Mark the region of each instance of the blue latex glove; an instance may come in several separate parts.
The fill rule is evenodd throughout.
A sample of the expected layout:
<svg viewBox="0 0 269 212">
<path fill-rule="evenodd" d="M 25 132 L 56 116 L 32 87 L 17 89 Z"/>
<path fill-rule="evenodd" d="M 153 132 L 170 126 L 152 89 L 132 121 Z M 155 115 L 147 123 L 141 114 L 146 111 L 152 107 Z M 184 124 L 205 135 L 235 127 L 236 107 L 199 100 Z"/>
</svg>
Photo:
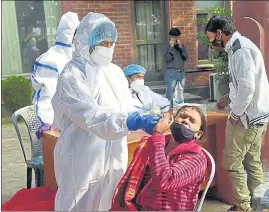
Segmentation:
<svg viewBox="0 0 269 212">
<path fill-rule="evenodd" d="M 161 120 L 161 116 L 151 115 L 145 115 L 141 117 L 140 122 L 140 129 L 141 129 L 146 132 L 146 133 L 151 134 L 155 126 L 159 120 L 160 118 Z"/>
<path fill-rule="evenodd" d="M 44 131 L 47 131 L 51 129 L 51 126 L 48 124 L 43 124 L 43 125 L 39 127 L 36 133 L 37 138 L 40 139 L 41 138 Z"/>
<path fill-rule="evenodd" d="M 132 112 L 134 113 L 130 113 L 127 118 L 127 125 L 128 129 L 132 131 L 136 131 L 136 130 L 140 129 L 140 124 L 141 116 L 139 112 Z"/>
</svg>

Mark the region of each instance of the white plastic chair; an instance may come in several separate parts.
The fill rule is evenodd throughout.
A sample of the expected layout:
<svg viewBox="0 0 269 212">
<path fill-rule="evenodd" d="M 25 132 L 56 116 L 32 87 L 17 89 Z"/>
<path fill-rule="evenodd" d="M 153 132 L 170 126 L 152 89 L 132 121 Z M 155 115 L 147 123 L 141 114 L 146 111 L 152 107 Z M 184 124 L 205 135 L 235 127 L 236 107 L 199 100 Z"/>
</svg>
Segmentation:
<svg viewBox="0 0 269 212">
<path fill-rule="evenodd" d="M 41 139 L 38 139 L 36 135 L 36 131 L 37 131 L 40 125 L 40 124 L 36 116 L 36 114 L 33 106 L 26 106 L 14 112 L 12 116 L 12 122 L 16 131 L 22 150 L 25 161 L 27 165 L 27 189 L 31 189 L 32 179 L 32 169 L 34 169 L 35 175 L 35 181 L 36 187 L 42 186 L 43 182 L 43 160 L 42 147 L 42 143 Z M 21 136 L 18 125 L 18 118 L 21 117 L 26 125 L 27 129 L 28 129 L 29 139 L 31 146 L 31 157 L 29 160 L 26 156 Z"/>
<path fill-rule="evenodd" d="M 208 170 L 207 170 L 209 174 L 209 178 L 205 180 L 207 181 L 207 183 L 205 189 L 204 189 L 201 197 L 196 206 L 196 211 L 201 211 L 202 205 L 203 205 L 206 194 L 210 186 L 210 185 L 212 182 L 215 175 L 215 162 L 212 156 L 208 151 L 203 148 L 202 149 L 203 153 L 204 153 L 208 160 L 209 162 L 210 160 L 210 164 L 208 164 Z"/>
</svg>

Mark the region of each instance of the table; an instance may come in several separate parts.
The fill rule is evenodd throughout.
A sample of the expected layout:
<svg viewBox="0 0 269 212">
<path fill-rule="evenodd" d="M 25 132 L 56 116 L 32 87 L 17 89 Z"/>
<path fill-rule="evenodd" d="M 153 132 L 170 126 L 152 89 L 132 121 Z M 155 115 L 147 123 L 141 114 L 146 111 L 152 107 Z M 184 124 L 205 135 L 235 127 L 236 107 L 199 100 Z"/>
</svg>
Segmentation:
<svg viewBox="0 0 269 212">
<path fill-rule="evenodd" d="M 223 113 L 212 112 L 208 112 L 207 117 L 207 125 L 206 140 L 200 143 L 202 147 L 208 150 L 212 155 L 215 160 L 216 164 L 216 174 L 211 186 L 216 186 L 216 196 L 225 202 L 232 203 L 231 190 L 231 185 L 228 176 L 226 172 L 222 167 L 222 151 L 224 147 L 225 132 L 226 122 L 228 115 Z M 58 131 L 48 131 L 43 134 L 42 140 L 43 144 L 44 172 L 44 181 L 45 185 L 53 188 L 57 190 L 57 186 L 54 173 L 53 162 L 53 150 L 58 138 L 60 134 Z M 128 142 L 129 162 L 131 161 L 133 154 L 134 150 L 139 143 L 141 137 L 148 134 L 141 131 L 137 131 L 131 133 L 128 137 Z M 171 132 L 166 132 L 167 135 Z M 202 188 L 205 186 L 203 184 Z"/>
</svg>

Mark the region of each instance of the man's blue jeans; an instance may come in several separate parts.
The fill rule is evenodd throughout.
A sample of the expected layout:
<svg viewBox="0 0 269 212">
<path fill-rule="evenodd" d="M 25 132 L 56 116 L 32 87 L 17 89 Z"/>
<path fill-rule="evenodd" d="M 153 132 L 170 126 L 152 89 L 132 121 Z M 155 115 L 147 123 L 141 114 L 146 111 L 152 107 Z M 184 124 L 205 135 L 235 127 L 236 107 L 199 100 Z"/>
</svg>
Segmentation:
<svg viewBox="0 0 269 212">
<path fill-rule="evenodd" d="M 166 97 L 171 103 L 171 107 L 173 104 L 173 98 L 175 90 L 176 84 L 178 81 L 181 85 L 183 89 L 184 88 L 185 82 L 185 72 L 183 71 L 166 71 L 165 75 L 166 87 Z"/>
</svg>

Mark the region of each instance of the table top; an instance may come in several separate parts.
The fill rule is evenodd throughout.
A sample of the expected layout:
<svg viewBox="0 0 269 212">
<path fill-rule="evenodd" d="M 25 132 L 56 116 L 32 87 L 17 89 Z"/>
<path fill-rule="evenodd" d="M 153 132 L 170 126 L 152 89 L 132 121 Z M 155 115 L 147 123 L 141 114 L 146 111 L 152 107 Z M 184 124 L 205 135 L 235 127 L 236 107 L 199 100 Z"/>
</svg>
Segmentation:
<svg viewBox="0 0 269 212">
<path fill-rule="evenodd" d="M 228 115 L 229 114 L 214 112 L 208 112 L 207 115 L 206 119 L 207 121 L 207 125 L 208 127 L 214 125 L 216 125 L 219 121 L 223 121 L 227 119 Z M 148 134 L 141 130 L 137 130 L 139 131 L 134 131 L 127 135 L 128 141 L 128 143 L 136 142 L 141 139 L 142 136 L 147 136 Z M 47 136 L 57 138 L 59 138 L 60 134 L 59 130 L 55 129 L 51 130 L 50 130 L 43 133 L 43 136 Z M 169 130 L 165 132 L 164 135 L 166 135 L 170 134 L 170 130 Z"/>
</svg>

